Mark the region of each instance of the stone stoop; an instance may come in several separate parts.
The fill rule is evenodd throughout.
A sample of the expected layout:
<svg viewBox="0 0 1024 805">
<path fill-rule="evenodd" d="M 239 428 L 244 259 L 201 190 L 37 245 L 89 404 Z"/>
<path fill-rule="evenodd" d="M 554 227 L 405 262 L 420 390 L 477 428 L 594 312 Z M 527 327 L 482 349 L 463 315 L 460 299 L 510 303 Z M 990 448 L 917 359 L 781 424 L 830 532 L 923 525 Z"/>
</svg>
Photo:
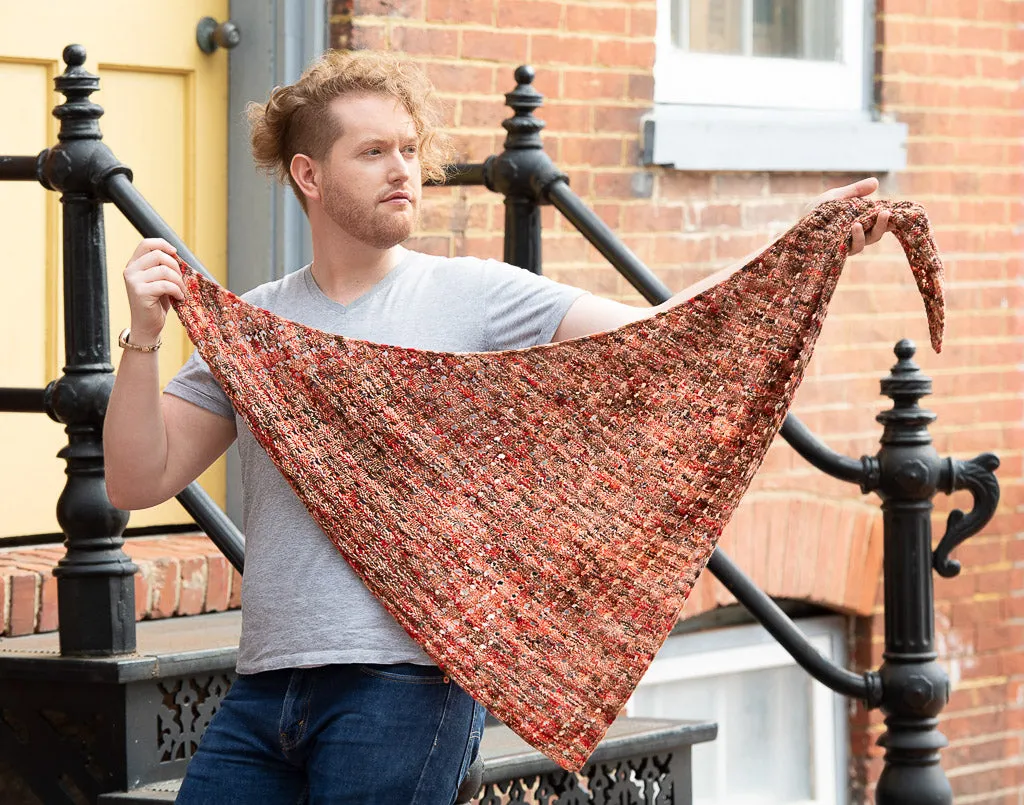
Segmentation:
<svg viewBox="0 0 1024 805">
<path fill-rule="evenodd" d="M 582 805 L 616 803 L 663 805 L 690 805 L 692 801 L 692 746 L 715 739 L 718 728 L 714 723 L 652 719 L 620 718 L 612 726 L 584 769 L 577 774 L 565 772 L 503 725 L 487 725 L 482 736 L 478 768 L 467 776 L 480 775 L 464 785 L 457 802 L 479 804 L 501 802 L 510 805 L 554 801 Z M 180 778 L 140 787 L 132 791 L 112 793 L 101 796 L 98 802 L 119 805 L 173 802 L 181 783 Z"/>
<path fill-rule="evenodd" d="M 134 578 L 136 618 L 139 621 L 226 611 L 241 606 L 241 576 L 205 535 L 197 533 L 128 538 L 123 549 L 140 568 Z M 0 548 L 0 645 L 5 637 L 14 637 L 55 631 L 58 626 L 57 581 L 51 572 L 66 551 L 61 543 L 35 546 Z"/>
<path fill-rule="evenodd" d="M 172 802 L 184 770 L 209 722 L 233 681 L 241 619 L 238 610 L 187 617 L 152 620 L 138 624 L 138 650 L 130 655 L 91 659 L 60 657 L 57 633 L 37 634 L 0 640 L 0 753 L 37 798 L 47 804 Z M 553 794 L 578 805 L 616 801 L 676 805 L 691 802 L 691 745 L 716 738 L 715 723 L 622 718 L 616 721 L 579 775 L 566 773 L 500 723 L 487 724 L 481 745 L 481 782 L 463 802 L 528 803 Z"/>
<path fill-rule="evenodd" d="M 11 770 L 33 791 L 37 799 L 48 804 L 94 802 L 104 793 L 122 791 L 181 776 L 206 726 L 233 682 L 241 620 L 240 611 L 233 611 L 178 618 L 166 618 L 139 623 L 134 654 L 93 658 L 61 657 L 57 632 L 14 637 L 0 641 L 0 753 Z"/>
</svg>

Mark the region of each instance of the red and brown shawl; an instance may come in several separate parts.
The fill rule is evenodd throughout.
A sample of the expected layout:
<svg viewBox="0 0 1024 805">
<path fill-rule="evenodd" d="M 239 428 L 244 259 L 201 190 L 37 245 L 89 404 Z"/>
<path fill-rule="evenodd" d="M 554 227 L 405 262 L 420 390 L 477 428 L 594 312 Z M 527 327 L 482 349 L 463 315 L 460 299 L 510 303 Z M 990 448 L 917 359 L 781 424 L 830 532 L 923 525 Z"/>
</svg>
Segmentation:
<svg viewBox="0 0 1024 805">
<path fill-rule="evenodd" d="M 933 347 L 940 349 L 943 323 L 942 270 L 923 210 L 913 203 L 855 200 L 823 203 L 740 271 L 700 295 L 636 323 L 579 339 L 500 352 L 450 353 L 382 345 L 311 329 L 252 306 L 182 265 L 188 296 L 175 310 L 232 403 L 328 537 L 391 614 L 445 671 L 493 714 L 566 769 L 579 770 L 615 719 L 673 626 L 699 573 L 779 429 L 803 375 L 847 254 L 849 232 L 855 220 L 870 228 L 880 210 L 887 209 L 925 301 Z"/>
</svg>

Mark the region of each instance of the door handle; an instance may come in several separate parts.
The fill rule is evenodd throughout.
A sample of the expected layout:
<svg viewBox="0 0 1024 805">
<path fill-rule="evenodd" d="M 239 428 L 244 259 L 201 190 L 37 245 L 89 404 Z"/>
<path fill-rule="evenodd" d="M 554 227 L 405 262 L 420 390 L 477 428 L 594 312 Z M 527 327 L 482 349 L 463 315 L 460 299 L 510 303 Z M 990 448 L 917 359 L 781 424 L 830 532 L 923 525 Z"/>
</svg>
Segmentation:
<svg viewBox="0 0 1024 805">
<path fill-rule="evenodd" d="M 218 24 L 215 18 L 207 16 L 199 20 L 196 30 L 196 40 L 199 47 L 203 52 L 209 54 L 214 52 L 219 46 L 230 50 L 240 43 L 240 32 L 237 26 L 230 19 Z"/>
</svg>

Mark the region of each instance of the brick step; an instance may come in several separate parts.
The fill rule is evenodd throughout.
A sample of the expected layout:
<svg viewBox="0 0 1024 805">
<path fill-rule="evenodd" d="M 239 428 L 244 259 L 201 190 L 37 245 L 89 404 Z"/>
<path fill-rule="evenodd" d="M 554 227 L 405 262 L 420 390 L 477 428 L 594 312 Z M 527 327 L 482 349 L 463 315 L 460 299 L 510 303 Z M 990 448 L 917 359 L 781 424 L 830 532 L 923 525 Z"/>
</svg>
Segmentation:
<svg viewBox="0 0 1024 805">
<path fill-rule="evenodd" d="M 241 578 L 210 540 L 203 534 L 189 533 L 130 538 L 125 540 L 124 551 L 140 569 L 135 578 L 135 613 L 137 621 L 160 619 L 183 615 L 194 615 L 236 609 L 240 606 Z M 0 639 L 55 631 L 58 627 L 57 600 L 57 581 L 51 572 L 66 551 L 62 543 L 0 548 Z"/>
</svg>

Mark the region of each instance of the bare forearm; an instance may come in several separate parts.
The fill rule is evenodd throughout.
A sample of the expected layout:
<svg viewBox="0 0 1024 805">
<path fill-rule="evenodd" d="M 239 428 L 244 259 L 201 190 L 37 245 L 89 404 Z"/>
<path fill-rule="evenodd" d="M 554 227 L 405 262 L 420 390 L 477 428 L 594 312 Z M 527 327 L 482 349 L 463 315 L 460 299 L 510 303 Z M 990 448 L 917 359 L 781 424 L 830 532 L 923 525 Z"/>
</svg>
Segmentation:
<svg viewBox="0 0 1024 805">
<path fill-rule="evenodd" d="M 614 329 L 628 323 L 643 320 L 683 302 L 723 281 L 754 257 L 756 253 L 743 261 L 720 271 L 682 290 L 661 304 L 649 308 L 625 304 L 592 294 L 581 296 L 569 309 L 553 336 L 552 341 L 560 341 L 584 336 Z"/>
<path fill-rule="evenodd" d="M 160 502 L 171 495 L 164 492 L 162 481 L 166 471 L 168 451 L 166 429 L 161 403 L 157 354 L 127 351 L 123 354 L 109 402 L 104 427 L 105 474 L 108 494 L 115 506 L 127 509 L 143 508 Z"/>
<path fill-rule="evenodd" d="M 725 280 L 738 270 L 748 264 L 764 251 L 764 247 L 748 255 L 734 265 L 715 273 L 675 294 L 664 302 L 652 307 L 641 307 L 623 304 L 592 295 L 583 296 L 575 302 L 561 322 L 552 340 L 557 341 L 585 336 L 594 333 L 610 330 L 631 322 L 642 320 L 680 304 Z M 878 214 L 878 218 L 870 233 L 865 233 L 861 224 L 857 222 L 852 225 L 847 257 L 858 253 L 868 244 L 877 242 L 888 229 L 889 212 L 883 211 Z M 825 201 L 868 196 L 878 188 L 878 181 L 874 177 L 828 191 L 810 204 L 810 209 Z"/>
</svg>

